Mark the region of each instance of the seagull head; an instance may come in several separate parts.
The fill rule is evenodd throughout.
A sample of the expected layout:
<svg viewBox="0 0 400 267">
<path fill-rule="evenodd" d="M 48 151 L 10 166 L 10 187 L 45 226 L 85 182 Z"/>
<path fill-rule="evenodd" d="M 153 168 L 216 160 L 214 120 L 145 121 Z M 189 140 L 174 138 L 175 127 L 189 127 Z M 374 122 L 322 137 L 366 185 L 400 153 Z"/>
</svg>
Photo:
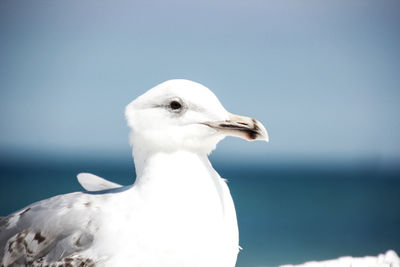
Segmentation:
<svg viewBox="0 0 400 267">
<path fill-rule="evenodd" d="M 180 79 L 165 81 L 151 89 L 127 105 L 125 113 L 128 123 L 132 130 L 130 138 L 134 149 L 145 149 L 156 151 L 164 151 L 187 150 L 209 154 L 224 137 L 231 136 L 239 137 L 249 141 L 258 140 L 268 141 L 268 135 L 264 126 L 258 121 L 252 118 L 232 114 L 226 111 L 218 99 L 207 87 L 192 81 Z"/>
</svg>

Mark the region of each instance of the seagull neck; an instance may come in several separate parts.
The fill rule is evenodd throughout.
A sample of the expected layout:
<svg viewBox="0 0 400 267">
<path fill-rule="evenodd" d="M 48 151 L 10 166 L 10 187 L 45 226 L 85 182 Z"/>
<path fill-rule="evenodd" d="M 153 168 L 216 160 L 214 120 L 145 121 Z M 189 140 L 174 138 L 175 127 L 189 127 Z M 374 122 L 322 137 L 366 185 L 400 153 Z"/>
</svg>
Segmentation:
<svg viewBox="0 0 400 267">
<path fill-rule="evenodd" d="M 171 151 L 169 152 L 158 152 L 138 153 L 134 153 L 134 158 L 137 180 L 159 177 L 163 177 L 167 176 L 172 177 L 185 177 L 190 174 L 192 174 L 198 170 L 213 170 L 207 156 L 191 151 Z"/>
</svg>

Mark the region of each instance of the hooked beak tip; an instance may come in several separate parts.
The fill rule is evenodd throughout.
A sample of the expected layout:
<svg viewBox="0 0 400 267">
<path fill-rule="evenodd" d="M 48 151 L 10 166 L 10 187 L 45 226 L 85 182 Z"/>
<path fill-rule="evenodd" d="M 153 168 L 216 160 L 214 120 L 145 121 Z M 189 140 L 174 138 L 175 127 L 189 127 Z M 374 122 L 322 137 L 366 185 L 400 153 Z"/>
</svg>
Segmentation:
<svg viewBox="0 0 400 267">
<path fill-rule="evenodd" d="M 257 124 L 260 129 L 260 138 L 258 139 L 263 140 L 268 143 L 269 141 L 269 135 L 265 127 L 258 121 L 256 121 Z"/>
</svg>

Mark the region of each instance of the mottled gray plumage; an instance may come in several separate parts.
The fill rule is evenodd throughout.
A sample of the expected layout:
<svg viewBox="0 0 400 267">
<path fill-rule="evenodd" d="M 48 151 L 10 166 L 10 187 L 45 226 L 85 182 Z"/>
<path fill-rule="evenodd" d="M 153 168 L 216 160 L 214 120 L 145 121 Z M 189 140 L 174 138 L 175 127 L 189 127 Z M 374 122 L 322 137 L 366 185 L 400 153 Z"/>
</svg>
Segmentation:
<svg viewBox="0 0 400 267">
<path fill-rule="evenodd" d="M 91 199 L 93 195 L 86 193 L 73 193 L 65 195 L 58 196 L 35 203 L 24 209 L 16 212 L 7 217 L 2 217 L 0 221 L 0 261 L 3 266 L 94 266 L 95 262 L 89 258 L 84 257 L 78 253 L 89 247 L 93 241 L 93 236 L 96 231 L 97 226 L 92 224 L 92 218 L 97 215 L 96 206 L 91 206 Z M 98 204 L 99 196 L 96 197 Z"/>
</svg>

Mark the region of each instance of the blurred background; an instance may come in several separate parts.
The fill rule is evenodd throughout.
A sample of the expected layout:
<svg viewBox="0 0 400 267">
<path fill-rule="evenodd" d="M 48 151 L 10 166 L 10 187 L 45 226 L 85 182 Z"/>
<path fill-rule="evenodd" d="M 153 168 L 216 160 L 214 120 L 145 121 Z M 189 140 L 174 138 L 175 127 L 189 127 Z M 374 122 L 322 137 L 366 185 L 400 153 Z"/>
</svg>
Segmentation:
<svg viewBox="0 0 400 267">
<path fill-rule="evenodd" d="M 132 184 L 135 176 L 124 113 L 125 105 L 142 93 L 163 81 L 174 78 L 184 78 L 199 82 L 210 88 L 229 112 L 256 117 L 270 132 L 270 143 L 255 142 L 251 143 L 232 138 L 223 140 L 211 157 L 214 167 L 228 180 L 237 209 L 242 247 L 237 266 L 267 266 L 333 258 L 345 255 L 359 256 L 379 254 L 391 248 L 400 253 L 400 107 L 400 2 L 396 0 L 375 1 L 371 0 L 305 1 L 275 0 L 131 1 L 120 0 L 50 1 L 1 0 L 0 8 L 0 216 L 4 216 L 32 202 L 58 194 L 81 190 L 75 178 L 77 172 L 91 172 L 123 184 Z"/>
</svg>

